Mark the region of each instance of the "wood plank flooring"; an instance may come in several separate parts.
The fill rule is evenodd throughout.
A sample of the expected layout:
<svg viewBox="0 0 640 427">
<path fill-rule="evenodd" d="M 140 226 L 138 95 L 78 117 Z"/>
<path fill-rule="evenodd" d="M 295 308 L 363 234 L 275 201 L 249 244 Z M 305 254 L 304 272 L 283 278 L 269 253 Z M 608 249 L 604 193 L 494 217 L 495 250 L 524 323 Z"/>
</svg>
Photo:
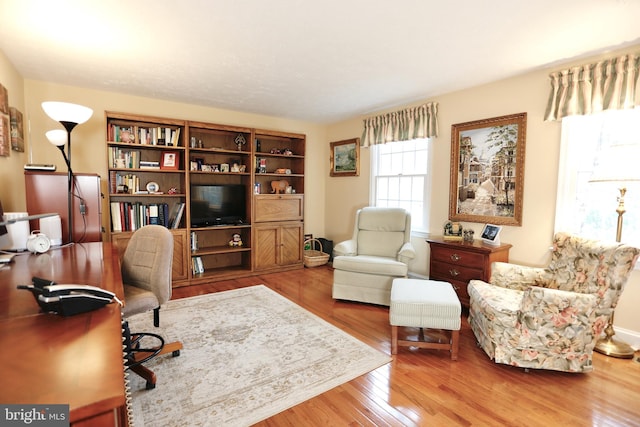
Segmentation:
<svg viewBox="0 0 640 427">
<path fill-rule="evenodd" d="M 518 368 L 493 363 L 476 344 L 473 334 L 463 316 L 458 361 L 451 361 L 448 352 L 400 347 L 392 362 L 373 371 L 261 422 L 258 426 L 553 426 L 640 426 L 640 363 L 634 360 L 615 359 L 595 353 L 594 358 L 594 371 L 586 374 L 575 374 L 538 370 L 527 372 Z M 380 351 L 390 354 L 390 327 L 388 323 L 388 308 L 364 304 L 332 300 L 331 293 L 333 271 L 330 265 L 175 289 L 173 299 L 260 284 L 265 285 Z"/>
</svg>

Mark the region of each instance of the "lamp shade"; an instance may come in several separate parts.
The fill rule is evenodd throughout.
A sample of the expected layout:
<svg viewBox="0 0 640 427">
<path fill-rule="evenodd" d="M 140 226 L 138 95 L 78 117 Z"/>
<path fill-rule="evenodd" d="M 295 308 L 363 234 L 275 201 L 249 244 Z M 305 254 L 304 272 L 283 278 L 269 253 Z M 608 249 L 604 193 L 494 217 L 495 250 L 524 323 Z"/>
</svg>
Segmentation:
<svg viewBox="0 0 640 427">
<path fill-rule="evenodd" d="M 622 144 L 614 144 L 607 148 L 596 161 L 593 173 L 589 181 L 592 182 L 617 182 L 640 181 L 640 168 L 638 165 L 638 159 L 640 159 L 640 143 L 626 143 Z"/>
<path fill-rule="evenodd" d="M 46 136 L 50 143 L 59 147 L 64 145 L 67 141 L 67 133 L 66 131 L 61 129 L 56 129 L 58 130 L 51 130 L 46 132 Z"/>
<path fill-rule="evenodd" d="M 87 107 L 75 104 L 63 102 L 43 102 L 42 107 L 46 114 L 55 121 L 62 122 L 68 122 L 77 124 L 81 124 L 87 121 L 93 115 L 93 110 Z"/>
</svg>

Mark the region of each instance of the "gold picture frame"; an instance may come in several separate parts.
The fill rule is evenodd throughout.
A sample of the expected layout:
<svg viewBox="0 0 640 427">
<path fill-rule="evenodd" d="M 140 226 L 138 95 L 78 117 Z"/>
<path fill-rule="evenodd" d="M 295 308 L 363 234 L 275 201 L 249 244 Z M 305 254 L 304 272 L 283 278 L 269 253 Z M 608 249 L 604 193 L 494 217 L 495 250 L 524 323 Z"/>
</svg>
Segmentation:
<svg viewBox="0 0 640 427">
<path fill-rule="evenodd" d="M 522 207 L 524 180 L 526 129 L 526 112 L 510 115 L 452 125 L 449 219 L 453 221 L 461 221 L 522 226 Z"/>
<path fill-rule="evenodd" d="M 351 138 L 353 139 L 344 140 L 330 143 L 331 147 L 330 164 L 331 168 L 330 172 L 330 176 L 359 176 L 360 148 L 360 138 Z"/>
</svg>

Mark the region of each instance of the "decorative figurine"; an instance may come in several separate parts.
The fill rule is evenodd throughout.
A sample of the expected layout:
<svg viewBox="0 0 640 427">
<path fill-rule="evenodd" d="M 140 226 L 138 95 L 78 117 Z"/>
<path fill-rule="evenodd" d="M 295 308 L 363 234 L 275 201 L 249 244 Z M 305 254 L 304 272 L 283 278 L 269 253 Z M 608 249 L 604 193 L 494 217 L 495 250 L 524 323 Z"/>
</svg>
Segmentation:
<svg viewBox="0 0 640 427">
<path fill-rule="evenodd" d="M 229 246 L 236 247 L 237 247 L 243 246 L 243 244 L 241 236 L 239 233 L 235 233 L 232 235 L 232 239 L 229 242 Z"/>
<path fill-rule="evenodd" d="M 242 150 L 242 146 L 246 144 L 246 140 L 243 134 L 238 134 L 235 139 L 234 141 L 237 146 L 238 151 L 240 151 Z"/>
</svg>

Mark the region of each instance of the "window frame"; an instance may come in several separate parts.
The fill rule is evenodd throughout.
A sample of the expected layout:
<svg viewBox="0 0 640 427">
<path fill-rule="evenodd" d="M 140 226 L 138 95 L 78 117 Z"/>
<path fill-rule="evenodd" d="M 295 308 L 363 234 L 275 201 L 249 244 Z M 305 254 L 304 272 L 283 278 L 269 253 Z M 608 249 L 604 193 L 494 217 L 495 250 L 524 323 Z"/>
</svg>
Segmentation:
<svg viewBox="0 0 640 427">
<path fill-rule="evenodd" d="M 612 120 L 616 120 L 616 111 L 620 114 L 633 114 L 625 119 L 630 126 L 640 127 L 634 123 L 640 122 L 640 107 L 633 110 L 622 110 L 608 111 L 587 116 L 570 116 L 563 118 L 560 145 L 554 229 L 555 232 L 565 231 L 589 238 L 608 241 L 616 241 L 618 196 L 620 184 L 612 183 L 589 182 L 597 160 L 611 143 L 634 134 L 633 131 L 620 132 L 621 126 L 616 125 Z M 627 190 L 624 200 L 626 211 L 623 215 L 622 242 L 635 246 L 640 246 L 640 225 L 635 228 L 635 223 L 640 223 L 640 182 L 624 184 Z"/>
<path fill-rule="evenodd" d="M 432 161 L 433 155 L 431 138 L 418 138 L 420 139 L 405 141 L 394 141 L 370 146 L 370 196 L 369 205 L 374 206 L 402 207 L 412 213 L 412 226 L 411 235 L 414 237 L 426 238 L 429 233 L 430 196 L 432 185 Z M 415 193 L 404 202 L 399 197 L 399 203 L 384 204 L 378 203 L 380 199 L 378 181 L 380 177 L 390 179 L 422 179 L 422 191 L 420 195 L 420 199 L 415 198 Z M 423 174 L 412 170 L 411 173 L 402 173 L 407 168 L 403 167 L 401 171 L 392 173 L 380 173 L 381 165 L 380 166 L 381 155 L 387 155 L 391 156 L 395 155 L 400 157 L 411 151 L 416 162 L 419 157 L 416 152 L 424 152 L 423 156 L 426 156 L 426 169 Z M 382 153 L 379 151 L 398 147 L 397 144 L 410 143 L 416 141 L 424 141 L 424 147 L 420 146 L 418 147 L 414 146 L 413 150 L 400 150 L 395 153 Z M 415 202 L 421 203 L 422 217 L 420 222 L 414 219 L 415 215 L 412 207 Z"/>
</svg>

